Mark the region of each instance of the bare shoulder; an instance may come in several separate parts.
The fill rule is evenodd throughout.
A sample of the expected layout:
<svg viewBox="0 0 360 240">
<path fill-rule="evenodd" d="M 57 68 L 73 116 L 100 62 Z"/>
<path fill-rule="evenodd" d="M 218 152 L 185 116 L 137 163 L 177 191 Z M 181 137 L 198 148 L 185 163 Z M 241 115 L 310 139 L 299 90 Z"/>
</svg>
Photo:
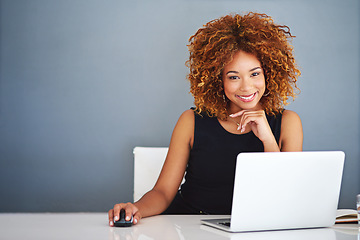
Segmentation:
<svg viewBox="0 0 360 240">
<path fill-rule="evenodd" d="M 289 110 L 284 110 L 283 112 L 282 119 L 282 123 L 283 121 L 288 122 L 292 122 L 296 121 L 296 122 L 300 121 L 301 123 L 301 120 L 299 116 L 296 112 Z"/>
<path fill-rule="evenodd" d="M 181 138 L 181 141 L 185 140 L 191 146 L 192 146 L 195 121 L 194 111 L 190 109 L 185 111 L 184 111 L 179 118 L 174 129 L 173 134 L 173 138 L 177 143 Z"/>
<path fill-rule="evenodd" d="M 192 121 L 194 118 L 194 111 L 190 109 L 189 109 L 185 111 L 181 114 L 180 118 L 182 117 L 186 118 L 190 118 Z"/>
<path fill-rule="evenodd" d="M 281 132 L 285 132 L 284 131 L 288 132 L 292 132 L 301 130 L 302 132 L 302 125 L 301 120 L 299 116 L 296 112 L 289 110 L 284 110 L 283 113 L 282 117 Z"/>
<path fill-rule="evenodd" d="M 303 132 L 301 120 L 299 116 L 296 112 L 289 110 L 285 110 L 283 111 L 281 127 L 280 142 L 280 147 L 281 151 L 301 151 L 302 149 L 303 136 Z"/>
<path fill-rule="evenodd" d="M 194 111 L 190 109 L 185 111 L 184 111 L 179 118 L 177 124 L 177 126 L 182 128 L 183 127 L 189 127 L 194 125 L 194 119 L 195 119 L 194 115 Z"/>
</svg>

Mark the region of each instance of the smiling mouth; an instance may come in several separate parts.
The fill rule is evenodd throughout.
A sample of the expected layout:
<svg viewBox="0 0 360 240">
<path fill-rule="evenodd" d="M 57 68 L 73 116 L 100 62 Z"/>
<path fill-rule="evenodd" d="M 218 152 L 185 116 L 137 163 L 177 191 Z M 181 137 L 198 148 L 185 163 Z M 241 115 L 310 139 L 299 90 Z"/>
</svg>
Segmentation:
<svg viewBox="0 0 360 240">
<path fill-rule="evenodd" d="M 253 100 L 255 97 L 257 92 L 254 93 L 250 95 L 246 95 L 240 96 L 242 95 L 236 95 L 236 97 L 237 97 L 241 100 L 245 102 L 249 102 Z"/>
</svg>

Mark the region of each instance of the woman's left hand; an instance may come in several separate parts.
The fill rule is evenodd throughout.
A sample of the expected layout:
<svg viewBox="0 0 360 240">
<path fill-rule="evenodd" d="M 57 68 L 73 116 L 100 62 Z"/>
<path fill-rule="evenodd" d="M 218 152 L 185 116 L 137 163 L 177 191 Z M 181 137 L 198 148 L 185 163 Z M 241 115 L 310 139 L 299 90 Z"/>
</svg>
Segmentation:
<svg viewBox="0 0 360 240">
<path fill-rule="evenodd" d="M 268 123 L 264 110 L 251 111 L 247 110 L 243 110 L 241 111 L 230 115 L 230 117 L 235 118 L 241 116 L 238 128 L 241 132 L 245 132 L 246 126 L 250 126 L 250 127 L 253 132 L 264 144 L 267 143 L 271 143 L 276 142 L 275 138 Z"/>
</svg>

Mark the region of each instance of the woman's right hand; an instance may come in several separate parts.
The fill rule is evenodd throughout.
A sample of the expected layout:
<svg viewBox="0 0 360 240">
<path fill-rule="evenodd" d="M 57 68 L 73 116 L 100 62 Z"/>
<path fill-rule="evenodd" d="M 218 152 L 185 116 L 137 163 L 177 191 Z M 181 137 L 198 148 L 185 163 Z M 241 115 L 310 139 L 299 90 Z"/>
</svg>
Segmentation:
<svg viewBox="0 0 360 240">
<path fill-rule="evenodd" d="M 109 220 L 109 224 L 112 228 L 114 225 L 114 221 L 118 221 L 120 216 L 120 210 L 123 209 L 125 210 L 125 221 L 130 221 L 132 215 L 133 217 L 133 224 L 137 224 L 139 222 L 142 217 L 140 213 L 138 208 L 132 203 L 128 202 L 130 203 L 120 203 L 115 205 L 113 209 L 110 209 L 108 213 Z"/>
</svg>

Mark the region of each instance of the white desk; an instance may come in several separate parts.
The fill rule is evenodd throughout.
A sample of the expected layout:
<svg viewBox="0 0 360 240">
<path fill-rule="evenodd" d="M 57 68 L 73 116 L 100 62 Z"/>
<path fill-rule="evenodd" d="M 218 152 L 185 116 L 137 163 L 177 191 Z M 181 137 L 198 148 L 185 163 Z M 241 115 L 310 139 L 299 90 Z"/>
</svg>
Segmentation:
<svg viewBox="0 0 360 240">
<path fill-rule="evenodd" d="M 304 230 L 276 231 L 245 233 L 228 233 L 202 225 L 200 223 L 200 219 L 205 218 L 224 217 L 222 216 L 207 216 L 201 215 L 184 216 L 166 215 L 158 216 L 142 219 L 139 224 L 128 228 L 112 228 L 108 226 L 107 213 L 83 213 L 19 214 L 14 214 L 0 214 L 0 239 L 3 240 L 37 239 L 35 240 L 48 239 L 54 240 L 58 239 L 75 240 L 84 239 L 88 240 L 95 239 L 100 240 L 104 239 L 115 240 L 128 240 L 132 239 L 147 240 L 153 239 L 158 240 L 164 239 L 169 240 L 189 240 L 193 239 L 200 240 L 204 239 L 209 240 L 215 239 L 219 240 L 224 239 L 253 239 L 251 240 L 264 239 L 289 240 L 296 239 L 317 240 L 321 239 L 328 240 L 356 240 L 360 239 L 360 235 L 357 223 L 350 229 L 345 229 L 327 228 Z"/>
</svg>

